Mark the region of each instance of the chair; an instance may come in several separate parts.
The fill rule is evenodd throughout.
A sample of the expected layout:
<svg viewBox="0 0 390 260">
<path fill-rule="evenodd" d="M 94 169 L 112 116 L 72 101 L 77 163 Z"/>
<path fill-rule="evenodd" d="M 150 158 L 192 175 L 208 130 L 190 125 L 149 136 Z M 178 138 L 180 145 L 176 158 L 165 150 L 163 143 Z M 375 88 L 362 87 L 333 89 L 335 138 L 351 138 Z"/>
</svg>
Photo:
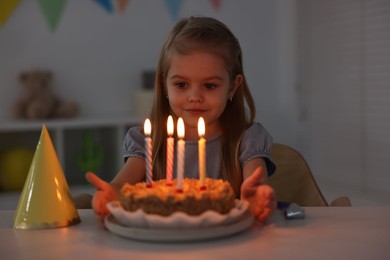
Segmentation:
<svg viewBox="0 0 390 260">
<path fill-rule="evenodd" d="M 269 179 L 269 184 L 275 189 L 277 201 L 288 202 L 294 202 L 302 206 L 351 206 L 351 203 L 348 197 L 344 196 L 336 198 L 330 205 L 327 202 L 313 176 L 309 166 L 303 157 L 298 151 L 287 145 L 278 143 L 274 143 L 272 146 L 272 150 L 271 154 L 277 168 L 274 174 Z"/>
</svg>

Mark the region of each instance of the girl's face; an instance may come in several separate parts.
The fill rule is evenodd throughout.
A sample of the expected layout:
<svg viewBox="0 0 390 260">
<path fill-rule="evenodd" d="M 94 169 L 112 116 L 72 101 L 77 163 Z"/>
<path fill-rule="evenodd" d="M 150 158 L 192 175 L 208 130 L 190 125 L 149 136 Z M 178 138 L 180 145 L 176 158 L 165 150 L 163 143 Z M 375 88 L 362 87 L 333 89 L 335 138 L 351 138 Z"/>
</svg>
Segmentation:
<svg viewBox="0 0 390 260">
<path fill-rule="evenodd" d="M 182 117 L 185 123 L 187 140 L 198 140 L 197 125 L 199 117 L 203 117 L 206 125 L 206 138 L 215 136 L 221 133 L 219 119 L 225 108 L 227 101 L 234 96 L 235 91 L 242 81 L 242 76 L 238 75 L 232 83 L 224 61 L 221 57 L 209 52 L 195 51 L 187 55 L 179 54 L 172 54 L 171 61 L 166 80 L 167 93 L 171 109 L 176 117 Z"/>
</svg>

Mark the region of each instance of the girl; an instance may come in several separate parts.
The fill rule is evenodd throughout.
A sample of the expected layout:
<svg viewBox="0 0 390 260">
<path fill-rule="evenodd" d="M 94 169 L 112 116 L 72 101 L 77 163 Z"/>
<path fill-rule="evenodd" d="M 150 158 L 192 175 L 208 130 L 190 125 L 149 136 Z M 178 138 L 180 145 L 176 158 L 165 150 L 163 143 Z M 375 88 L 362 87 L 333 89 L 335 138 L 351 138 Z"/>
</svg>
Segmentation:
<svg viewBox="0 0 390 260">
<path fill-rule="evenodd" d="M 224 24 L 212 18 L 202 17 L 192 17 L 178 22 L 169 35 L 161 51 L 156 72 L 156 86 L 154 105 L 151 113 L 153 149 L 153 179 L 160 179 L 166 177 L 166 127 L 167 117 L 172 114 L 175 119 L 182 117 L 185 124 L 186 156 L 185 169 L 185 178 L 198 178 L 197 143 L 198 139 L 197 124 L 199 117 L 203 117 L 206 125 L 207 155 L 207 178 L 222 178 L 229 181 L 233 187 L 238 198 L 249 201 L 249 208 L 259 221 L 264 222 L 276 207 L 274 191 L 267 183 L 267 176 L 273 173 L 275 166 L 270 157 L 272 139 L 262 125 L 254 122 L 255 106 L 243 72 L 241 48 L 236 38 Z M 109 185 L 92 173 L 87 173 L 86 179 L 98 189 L 92 200 L 92 205 L 95 212 L 101 219 L 108 214 L 105 204 L 115 199 L 118 191 L 126 181 L 132 184 L 145 180 L 145 165 L 144 136 L 140 127 L 130 128 L 125 138 L 123 149 L 126 163 Z"/>
</svg>

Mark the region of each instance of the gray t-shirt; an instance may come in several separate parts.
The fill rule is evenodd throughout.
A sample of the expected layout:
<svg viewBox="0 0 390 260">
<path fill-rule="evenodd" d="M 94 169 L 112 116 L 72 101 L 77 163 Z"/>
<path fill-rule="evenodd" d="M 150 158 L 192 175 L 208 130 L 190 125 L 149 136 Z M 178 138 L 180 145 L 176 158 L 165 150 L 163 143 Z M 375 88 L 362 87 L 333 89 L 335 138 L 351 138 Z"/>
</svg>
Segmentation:
<svg viewBox="0 0 390 260">
<path fill-rule="evenodd" d="M 269 176 L 273 174 L 276 168 L 274 163 L 271 158 L 271 154 L 272 138 L 265 128 L 259 123 L 255 122 L 246 130 L 240 145 L 240 153 L 239 158 L 242 169 L 246 163 L 255 158 L 261 157 L 265 159 L 268 173 Z M 125 137 L 123 145 L 123 156 L 125 160 L 129 157 L 137 157 L 145 159 L 145 147 L 144 136 L 140 126 L 130 128 Z M 207 177 L 212 178 L 221 178 L 220 152 L 221 148 L 221 137 L 219 136 L 206 140 L 206 169 Z M 185 141 L 185 178 L 198 178 L 199 167 L 198 166 L 198 146 L 197 141 Z M 176 172 L 175 168 L 176 164 L 176 160 L 174 160 L 174 177 L 176 177 Z"/>
</svg>

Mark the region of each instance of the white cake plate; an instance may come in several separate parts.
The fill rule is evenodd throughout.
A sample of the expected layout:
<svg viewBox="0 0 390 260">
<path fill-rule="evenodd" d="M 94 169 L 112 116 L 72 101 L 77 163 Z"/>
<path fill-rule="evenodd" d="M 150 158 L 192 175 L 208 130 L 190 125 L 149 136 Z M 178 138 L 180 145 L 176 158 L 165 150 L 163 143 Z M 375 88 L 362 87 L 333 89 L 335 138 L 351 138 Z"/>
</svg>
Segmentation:
<svg viewBox="0 0 390 260">
<path fill-rule="evenodd" d="M 252 214 L 247 210 L 237 221 L 227 224 L 218 225 L 210 227 L 198 228 L 161 228 L 163 229 L 155 228 L 144 228 L 128 226 L 123 225 L 118 222 L 113 215 L 108 215 L 105 219 L 105 224 L 108 230 L 122 237 L 138 240 L 146 241 L 181 242 L 203 240 L 219 238 L 238 233 L 248 228 L 252 225 L 254 218 Z"/>
</svg>

